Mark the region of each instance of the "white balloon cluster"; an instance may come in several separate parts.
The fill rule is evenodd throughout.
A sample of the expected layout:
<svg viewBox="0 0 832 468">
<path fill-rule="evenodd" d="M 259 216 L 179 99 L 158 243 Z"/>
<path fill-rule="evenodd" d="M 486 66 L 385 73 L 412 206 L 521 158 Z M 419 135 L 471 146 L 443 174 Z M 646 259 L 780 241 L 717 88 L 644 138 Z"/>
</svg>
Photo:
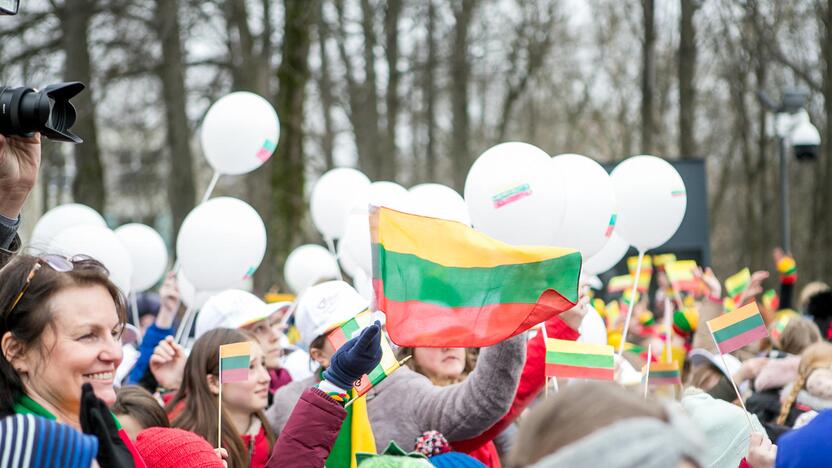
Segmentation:
<svg viewBox="0 0 832 468">
<path fill-rule="evenodd" d="M 167 249 L 160 235 L 151 227 L 140 224 L 127 224 L 113 231 L 109 229 L 103 217 L 93 209 L 85 205 L 73 203 L 58 206 L 48 211 L 38 220 L 29 243 L 30 249 L 34 254 L 56 253 L 69 257 L 80 255 L 89 256 L 101 262 L 109 271 L 111 280 L 125 293 L 145 291 L 155 285 L 161 278 L 167 266 L 168 258 Z"/>
<path fill-rule="evenodd" d="M 313 222 L 330 246 L 329 258 L 335 258 L 334 240 L 338 240 L 337 258 L 342 270 L 364 285 L 373 268 L 367 205 L 383 206 L 420 215 L 453 220 L 469 225 L 497 239 L 516 245 L 545 245 L 575 248 L 584 257 L 584 273 L 592 275 L 604 272 L 619 262 L 631 245 L 643 250 L 657 247 L 667 241 L 680 226 L 686 207 L 685 188 L 681 178 L 671 164 L 652 156 L 636 156 L 623 162 L 610 174 L 594 160 L 578 154 L 564 154 L 552 157 L 539 148 L 523 142 L 509 142 L 495 145 L 480 155 L 468 173 L 463 197 L 449 187 L 432 183 L 414 186 L 409 191 L 392 182 L 372 182 L 356 169 L 338 168 L 325 173 L 313 188 L 310 207 Z M 314 271 L 320 275 L 331 263 L 320 261 L 286 264 L 286 278 L 302 278 Z M 322 259 L 324 250 L 321 246 L 318 254 Z"/>
</svg>

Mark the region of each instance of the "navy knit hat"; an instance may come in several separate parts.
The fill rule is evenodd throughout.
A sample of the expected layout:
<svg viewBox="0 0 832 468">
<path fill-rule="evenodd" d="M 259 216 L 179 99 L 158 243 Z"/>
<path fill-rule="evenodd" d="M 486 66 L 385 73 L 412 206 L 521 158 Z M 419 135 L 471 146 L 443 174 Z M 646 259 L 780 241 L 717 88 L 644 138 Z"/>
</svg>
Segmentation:
<svg viewBox="0 0 832 468">
<path fill-rule="evenodd" d="M 28 414 L 18 414 L 1 419 L 0 422 L 0 466 L 7 468 L 40 468 L 89 467 L 98 453 L 98 440 L 93 436 L 83 434 L 68 426 Z"/>
</svg>

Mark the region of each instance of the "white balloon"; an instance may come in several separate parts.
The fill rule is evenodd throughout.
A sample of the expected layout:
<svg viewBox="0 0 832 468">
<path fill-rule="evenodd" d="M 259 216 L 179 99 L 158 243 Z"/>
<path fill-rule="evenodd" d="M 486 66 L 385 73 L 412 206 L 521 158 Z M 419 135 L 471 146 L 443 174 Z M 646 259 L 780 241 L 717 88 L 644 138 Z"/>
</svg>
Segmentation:
<svg viewBox="0 0 832 468">
<path fill-rule="evenodd" d="M 370 186 L 370 180 L 358 170 L 350 168 L 336 168 L 322 175 L 313 188 L 310 204 L 310 209 L 313 223 L 321 234 L 327 239 L 340 239 L 343 234 L 349 213 L 358 203 L 367 203 Z"/>
<path fill-rule="evenodd" d="M 616 231 L 621 237 L 639 250 L 643 251 L 661 246 L 675 234 L 684 217 L 687 201 L 685 184 L 676 169 L 663 159 L 648 155 L 640 155 L 631 157 L 617 165 L 611 174 L 617 201 L 617 216 Z"/>
<path fill-rule="evenodd" d="M 200 140 L 206 159 L 217 172 L 223 174 L 243 174 L 258 168 L 270 158 L 275 149 L 279 139 L 280 125 L 277 114 L 271 104 L 259 95 L 248 92 L 234 92 L 223 97 L 212 105 L 206 115 L 200 131 Z"/>
<path fill-rule="evenodd" d="M 584 259 L 582 267 L 582 273 L 589 275 L 597 275 L 607 271 L 619 263 L 628 251 L 630 245 L 614 232 L 600 251 L 588 259 Z"/>
<path fill-rule="evenodd" d="M 361 270 L 356 260 L 351 257 L 349 253 L 345 250 L 343 240 L 339 242 L 337 249 L 337 261 L 342 270 L 350 277 L 355 278 Z"/>
<path fill-rule="evenodd" d="M 328 250 L 320 245 L 306 244 L 295 248 L 288 257 L 284 266 L 284 277 L 290 288 L 299 295 L 307 288 L 324 280 L 339 279 L 339 272 L 336 260 Z"/>
<path fill-rule="evenodd" d="M 157 231 L 147 225 L 136 223 L 130 223 L 116 229 L 115 233 L 119 238 L 130 254 L 133 267 L 131 282 L 131 291 L 136 292 L 144 291 L 155 285 L 163 276 L 167 268 L 168 256 L 167 248 L 164 241 Z"/>
<path fill-rule="evenodd" d="M 586 304 L 586 313 L 583 318 L 579 327 L 579 331 L 580 335 L 577 341 L 582 343 L 603 344 L 608 344 L 607 331 L 604 320 L 593 306 Z"/>
<path fill-rule="evenodd" d="M 64 230 L 74 226 L 87 225 L 106 227 L 106 223 L 102 216 L 95 210 L 83 204 L 72 203 L 58 206 L 46 212 L 38 221 L 33 230 L 31 238 L 29 243 L 30 247 L 37 251 L 45 251 L 54 237 Z"/>
<path fill-rule="evenodd" d="M 560 174 L 566 196 L 565 213 L 561 227 L 554 232 L 553 245 L 578 249 L 584 258 L 588 258 L 600 251 L 613 231 L 615 224 L 614 210 L 615 206 L 615 195 L 610 176 L 602 166 L 586 156 L 575 154 L 564 154 L 553 157 L 550 163 L 555 174 Z"/>
<path fill-rule="evenodd" d="M 184 305 L 190 309 L 199 310 L 209 298 L 217 294 L 222 291 L 197 291 L 193 284 L 187 279 L 181 269 L 177 274 L 177 284 L 181 299 Z"/>
<path fill-rule="evenodd" d="M 130 292 L 132 265 L 130 254 L 127 249 L 112 230 L 105 227 L 94 225 L 82 225 L 68 228 L 55 236 L 50 244 L 49 250 L 69 257 L 77 255 L 86 255 L 99 261 L 107 268 L 111 281 L 125 294 Z"/>
<path fill-rule="evenodd" d="M 349 259 L 348 262 L 354 262 L 356 267 L 360 268 L 365 274 L 372 271 L 371 240 L 368 211 L 356 209 L 349 215 L 344 234 L 339 243 L 339 256 L 341 251 Z M 349 276 L 355 276 L 352 272 Z"/>
<path fill-rule="evenodd" d="M 552 171 L 551 159 L 547 153 L 533 145 L 519 142 L 506 142 L 492 147 L 480 155 L 469 170 L 465 185 L 465 198 L 474 227 L 494 238 L 516 245 L 552 245 L 552 237 L 562 224 L 566 202 L 563 175 Z"/>
<path fill-rule="evenodd" d="M 180 229 L 176 246 L 178 260 L 185 275 L 192 283 L 198 291 L 209 291 L 226 289 L 253 275 L 262 261 L 265 254 L 267 240 L 265 227 L 261 218 L 254 208 L 243 201 L 229 197 L 221 197 L 208 200 L 194 208 L 186 217 Z"/>
<path fill-rule="evenodd" d="M 405 188 L 398 184 L 393 182 L 383 181 L 378 181 L 371 184 L 369 190 L 369 204 L 375 206 L 382 206 L 401 211 L 407 211 L 408 192 Z"/>
<path fill-rule="evenodd" d="M 409 191 L 408 204 L 407 209 L 410 213 L 425 216 L 449 220 L 457 221 L 467 225 L 471 224 L 470 216 L 464 199 L 454 189 L 441 184 L 427 183 L 414 186 Z"/>
</svg>

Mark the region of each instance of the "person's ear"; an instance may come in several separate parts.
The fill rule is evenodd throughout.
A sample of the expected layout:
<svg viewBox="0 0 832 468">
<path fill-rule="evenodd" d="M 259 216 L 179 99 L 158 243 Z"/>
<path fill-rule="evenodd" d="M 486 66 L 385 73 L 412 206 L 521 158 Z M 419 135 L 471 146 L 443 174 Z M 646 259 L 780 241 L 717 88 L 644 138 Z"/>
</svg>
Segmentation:
<svg viewBox="0 0 832 468">
<path fill-rule="evenodd" d="M 327 368 L 330 363 L 330 358 L 326 356 L 323 350 L 316 348 L 311 348 L 309 352 L 311 358 L 316 362 L 322 367 Z"/>
<path fill-rule="evenodd" d="M 13 336 L 11 332 L 6 332 L 0 340 L 0 346 L 4 357 L 12 366 L 18 374 L 25 374 L 29 372 L 29 363 L 25 358 L 25 354 L 23 351 L 23 345 Z"/>
<path fill-rule="evenodd" d="M 217 395 L 219 394 L 219 386 L 217 377 L 216 376 L 210 374 L 206 376 L 206 382 L 208 386 L 209 390 L 212 394 Z"/>
</svg>

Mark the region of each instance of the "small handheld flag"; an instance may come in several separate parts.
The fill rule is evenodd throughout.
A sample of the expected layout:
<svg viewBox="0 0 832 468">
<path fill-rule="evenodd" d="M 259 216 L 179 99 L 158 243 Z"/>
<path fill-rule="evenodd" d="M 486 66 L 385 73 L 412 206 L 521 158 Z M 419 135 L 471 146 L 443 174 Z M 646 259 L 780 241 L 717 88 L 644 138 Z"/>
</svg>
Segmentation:
<svg viewBox="0 0 832 468">
<path fill-rule="evenodd" d="M 381 342 L 382 354 L 382 358 L 380 362 L 369 374 L 365 374 L 359 381 L 355 382 L 356 394 L 354 399 L 364 395 L 372 388 L 377 385 L 393 372 L 399 368 L 401 364 L 397 360 L 395 355 L 386 337 L 382 336 Z M 328 339 L 334 349 L 338 349 L 350 339 L 359 335 L 362 330 L 373 324 L 372 315 L 369 311 L 365 311 L 340 325 L 328 335 Z"/>
<path fill-rule="evenodd" d="M 251 360 L 251 342 L 245 341 L 220 346 L 219 351 L 219 375 L 218 416 L 218 439 L 217 437 L 218 448 L 222 448 L 222 384 L 225 383 L 247 381 L 249 376 L 249 367 Z"/>
<path fill-rule="evenodd" d="M 247 341 L 220 346 L 220 382 L 223 383 L 235 382 L 248 380 L 251 351 L 251 342 Z"/>
<path fill-rule="evenodd" d="M 726 292 L 729 297 L 734 298 L 738 296 L 750 285 L 751 279 L 750 269 L 744 268 L 743 270 L 727 278 L 725 281 Z"/>
<path fill-rule="evenodd" d="M 546 353 L 545 368 L 547 377 L 578 378 L 605 380 L 614 380 L 614 366 L 613 347 L 609 345 L 602 345 L 555 339 L 548 339 L 546 343 Z"/>
<path fill-rule="evenodd" d="M 732 312 L 708 321 L 707 324 L 712 334 L 720 353 L 725 354 L 731 352 L 757 340 L 768 336 L 768 332 L 756 302 L 752 302 Z"/>
<path fill-rule="evenodd" d="M 645 364 L 642 371 L 642 375 L 646 377 L 649 373 L 649 386 L 670 385 L 681 385 L 681 376 L 680 371 L 676 362 L 650 362 Z"/>
</svg>

